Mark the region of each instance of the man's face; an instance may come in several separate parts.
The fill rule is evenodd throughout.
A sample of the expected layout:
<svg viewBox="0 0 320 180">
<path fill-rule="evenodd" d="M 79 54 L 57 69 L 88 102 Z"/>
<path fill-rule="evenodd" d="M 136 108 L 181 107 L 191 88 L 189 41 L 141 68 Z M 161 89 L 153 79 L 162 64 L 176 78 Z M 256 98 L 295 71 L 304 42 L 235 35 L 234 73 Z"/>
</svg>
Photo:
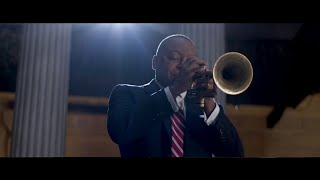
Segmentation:
<svg viewBox="0 0 320 180">
<path fill-rule="evenodd" d="M 198 55 L 197 54 L 196 49 L 193 44 L 189 41 L 183 38 L 175 38 L 169 41 L 164 48 L 163 52 L 154 58 L 153 63 L 153 67 L 156 71 L 156 78 L 163 86 L 167 86 L 171 85 L 179 74 L 180 73 L 179 66 L 183 64 L 185 60 L 189 57 Z"/>
</svg>

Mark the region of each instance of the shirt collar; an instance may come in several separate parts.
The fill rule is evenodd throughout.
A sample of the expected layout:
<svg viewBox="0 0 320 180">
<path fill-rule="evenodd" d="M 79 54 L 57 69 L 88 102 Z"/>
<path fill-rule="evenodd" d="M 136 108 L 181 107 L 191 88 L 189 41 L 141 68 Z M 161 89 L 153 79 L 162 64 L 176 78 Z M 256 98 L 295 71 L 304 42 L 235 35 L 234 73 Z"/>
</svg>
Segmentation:
<svg viewBox="0 0 320 180">
<path fill-rule="evenodd" d="M 186 91 L 182 93 L 179 95 L 184 99 L 187 93 L 187 91 Z"/>
</svg>

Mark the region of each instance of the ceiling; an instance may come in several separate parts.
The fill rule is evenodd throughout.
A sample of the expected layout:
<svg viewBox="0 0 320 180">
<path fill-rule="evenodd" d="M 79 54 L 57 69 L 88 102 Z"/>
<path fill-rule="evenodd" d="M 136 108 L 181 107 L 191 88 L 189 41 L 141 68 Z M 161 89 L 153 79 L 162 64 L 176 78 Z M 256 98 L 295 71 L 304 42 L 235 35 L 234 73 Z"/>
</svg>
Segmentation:
<svg viewBox="0 0 320 180">
<path fill-rule="evenodd" d="M 257 40 L 261 39 L 278 40 L 291 40 L 296 34 L 299 29 L 303 23 L 225 23 L 226 31 L 226 36 L 227 40 Z M 154 26 L 157 27 L 152 30 L 162 28 L 161 32 L 165 32 L 167 33 L 172 31 L 172 29 L 178 28 L 174 26 L 180 23 L 163 23 L 162 26 Z M 84 27 L 88 28 L 88 24 L 81 23 L 75 25 L 78 27 Z"/>
</svg>

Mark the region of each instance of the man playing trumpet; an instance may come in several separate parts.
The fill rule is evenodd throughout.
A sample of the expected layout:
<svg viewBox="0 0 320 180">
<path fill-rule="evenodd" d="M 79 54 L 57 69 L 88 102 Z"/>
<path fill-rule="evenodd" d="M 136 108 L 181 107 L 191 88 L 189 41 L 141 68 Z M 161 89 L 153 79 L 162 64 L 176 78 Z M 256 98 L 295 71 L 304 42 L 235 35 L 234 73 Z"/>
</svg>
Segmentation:
<svg viewBox="0 0 320 180">
<path fill-rule="evenodd" d="M 155 72 L 155 77 L 149 83 L 140 86 L 134 85 L 120 84 L 114 87 L 110 96 L 107 125 L 109 134 L 113 141 L 118 144 L 120 151 L 122 157 L 243 157 L 244 153 L 242 143 L 235 128 L 225 114 L 222 107 L 214 101 L 215 92 L 212 97 L 203 97 L 203 108 L 193 101 L 192 94 L 188 93 L 196 89 L 211 89 L 214 93 L 215 86 L 213 79 L 203 75 L 207 73 L 213 74 L 208 69 L 207 63 L 198 57 L 195 45 L 191 39 L 186 36 L 180 34 L 176 34 L 167 37 L 161 41 L 153 58 L 152 63 L 152 67 Z"/>
</svg>

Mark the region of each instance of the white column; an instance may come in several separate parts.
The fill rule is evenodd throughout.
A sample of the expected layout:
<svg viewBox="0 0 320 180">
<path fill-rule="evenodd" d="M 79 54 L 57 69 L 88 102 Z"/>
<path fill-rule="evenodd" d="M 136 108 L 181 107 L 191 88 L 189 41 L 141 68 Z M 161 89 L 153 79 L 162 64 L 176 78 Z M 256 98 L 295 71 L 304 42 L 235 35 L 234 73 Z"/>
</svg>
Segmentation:
<svg viewBox="0 0 320 180">
<path fill-rule="evenodd" d="M 207 61 L 211 69 L 218 58 L 218 57 L 225 53 L 225 24 L 217 23 L 213 24 L 201 23 L 185 23 L 179 24 L 178 29 L 178 33 L 184 34 L 191 38 L 197 46 L 200 57 Z M 225 107 L 226 103 L 226 94 L 217 88 L 217 92 L 216 101 L 224 107 Z"/>
<path fill-rule="evenodd" d="M 24 24 L 23 29 L 22 43 L 18 71 L 13 125 L 11 150 L 10 155 L 13 157 L 60 157 L 64 156 L 66 132 L 67 105 L 69 82 L 70 47 L 71 39 L 71 24 Z"/>
</svg>

